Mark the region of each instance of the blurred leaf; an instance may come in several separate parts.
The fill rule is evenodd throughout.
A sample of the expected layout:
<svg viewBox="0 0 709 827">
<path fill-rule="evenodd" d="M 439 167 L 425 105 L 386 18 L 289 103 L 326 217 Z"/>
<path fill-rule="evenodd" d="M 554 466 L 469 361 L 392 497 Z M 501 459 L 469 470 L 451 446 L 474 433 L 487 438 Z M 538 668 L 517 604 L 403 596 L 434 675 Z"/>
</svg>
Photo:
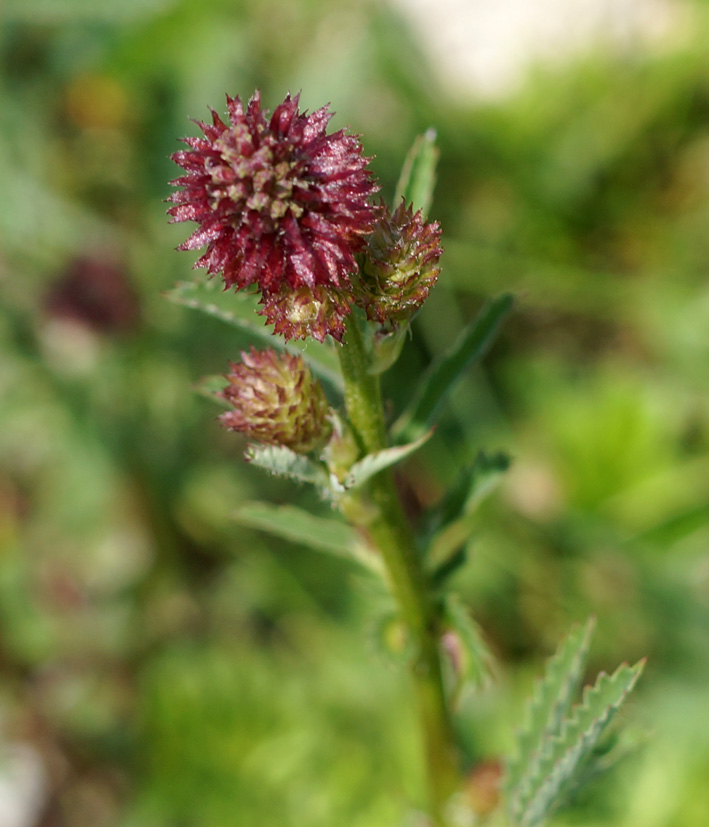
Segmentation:
<svg viewBox="0 0 709 827">
<path fill-rule="evenodd" d="M 381 565 L 380 558 L 371 553 L 360 540 L 358 534 L 348 525 L 342 522 L 315 516 L 299 508 L 288 505 L 276 505 L 260 502 L 247 502 L 240 505 L 232 515 L 233 519 L 243 526 L 258 529 L 317 551 L 326 552 L 335 556 L 356 561 L 374 571 L 381 573 Z"/>
<path fill-rule="evenodd" d="M 457 680 L 457 685 L 453 695 L 457 697 L 467 683 L 476 688 L 482 687 L 491 674 L 492 656 L 484 640 L 481 630 L 457 595 L 448 594 L 444 603 L 443 621 L 455 635 L 460 648 L 450 654 Z"/>
<path fill-rule="evenodd" d="M 592 753 L 599 739 L 636 683 L 646 662 L 642 660 L 632 667 L 622 664 L 611 677 L 604 673 L 600 674 L 594 686 L 585 688 L 582 703 L 574 709 L 572 717 L 564 721 L 559 734 L 540 744 L 542 752 L 523 775 L 517 787 L 513 790 L 510 805 L 511 821 L 518 827 L 538 827 L 545 822 L 557 805 L 580 764 Z"/>
<path fill-rule="evenodd" d="M 225 388 L 226 381 L 225 377 L 221 375 L 211 375 L 203 377 L 195 383 L 194 388 L 196 393 L 223 407 L 230 408 L 229 402 L 217 395 Z"/>
<path fill-rule="evenodd" d="M 414 211 L 421 210 L 424 219 L 428 213 L 432 199 L 436 176 L 436 168 L 440 152 L 436 145 L 436 131 L 432 128 L 416 138 L 405 160 L 395 193 L 393 208 L 395 209 L 403 198 L 406 204 L 412 204 Z"/>
<path fill-rule="evenodd" d="M 431 365 L 423 377 L 406 409 L 394 424 L 392 431 L 397 440 L 405 439 L 409 440 L 417 438 L 422 430 L 426 430 L 434 424 L 437 413 L 450 394 L 465 369 L 481 358 L 494 339 L 505 316 L 510 312 L 513 302 L 512 295 L 504 294 L 486 304 L 476 319 L 472 321 L 462 333 L 452 350 Z"/>
<path fill-rule="evenodd" d="M 177 5 L 180 0 L 123 0 L 119 3 L 98 0 L 33 0 L 29 3 L 22 0 L 5 0 L 3 7 L 3 15 L 5 19 L 37 24 L 79 23 L 86 21 L 92 21 L 104 23 L 122 23 L 136 21 L 162 13 Z"/>
<path fill-rule="evenodd" d="M 429 545 L 428 560 L 435 577 L 440 582 L 462 564 L 465 560 L 464 554 L 460 554 L 461 548 L 469 539 L 474 528 L 475 518 L 474 513 L 478 505 L 492 490 L 497 483 L 501 474 L 509 468 L 510 461 L 508 456 L 500 451 L 490 455 L 480 451 L 473 463 L 459 476 L 457 481 L 444 497 L 427 515 L 428 528 L 427 535 L 434 535 Z"/>
<path fill-rule="evenodd" d="M 246 461 L 277 476 L 289 477 L 300 482 L 310 483 L 323 488 L 329 488 L 329 475 L 324 465 L 283 446 L 249 444 L 245 452 Z"/>
<path fill-rule="evenodd" d="M 337 356 L 332 345 L 311 340 L 304 342 L 292 342 L 286 345 L 281 337 L 275 336 L 257 313 L 256 296 L 248 293 L 225 290 L 217 279 L 198 278 L 190 282 L 181 282 L 164 294 L 166 298 L 175 303 L 195 309 L 221 320 L 237 328 L 251 337 L 269 346 L 287 350 L 294 353 L 300 353 L 309 365 L 314 373 L 338 389 L 342 389 L 342 382 Z"/>
<path fill-rule="evenodd" d="M 378 651 L 394 666 L 400 668 L 404 665 L 410 663 L 415 653 L 415 648 L 408 628 L 402 619 L 400 612 L 394 610 L 383 612 L 373 625 L 372 641 Z"/>
<path fill-rule="evenodd" d="M 532 769 L 535 761 L 541 759 L 541 746 L 551 738 L 559 735 L 562 722 L 568 711 L 573 696 L 578 686 L 587 656 L 595 621 L 592 617 L 584 625 L 573 628 L 548 663 L 542 680 L 536 685 L 534 693 L 528 704 L 525 727 L 517 734 L 516 755 L 508 762 L 505 779 L 505 788 L 510 792 L 519 786 L 523 775 Z"/>
<path fill-rule="evenodd" d="M 504 784 L 507 797 L 507 810 L 510 821 L 517 827 L 539 827 L 558 804 L 562 794 L 568 793 L 575 772 L 593 753 L 601 736 L 627 695 L 633 688 L 644 666 L 644 660 L 632 667 L 622 664 L 611 677 L 601 672 L 594 686 L 584 690 L 582 703 L 569 712 L 572 697 L 581 678 L 594 624 L 591 618 L 584 626 L 573 629 L 547 666 L 543 679 L 536 687 L 528 708 L 527 725 L 517 736 L 517 754 L 508 762 Z"/>
</svg>

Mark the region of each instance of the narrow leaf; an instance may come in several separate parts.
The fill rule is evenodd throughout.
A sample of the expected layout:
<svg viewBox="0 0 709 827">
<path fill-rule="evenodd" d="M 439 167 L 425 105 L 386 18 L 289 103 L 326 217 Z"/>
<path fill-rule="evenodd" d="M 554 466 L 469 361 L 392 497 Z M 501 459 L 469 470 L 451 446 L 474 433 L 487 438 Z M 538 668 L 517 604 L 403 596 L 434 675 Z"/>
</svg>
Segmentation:
<svg viewBox="0 0 709 827">
<path fill-rule="evenodd" d="M 230 407 L 229 403 L 218 395 L 224 388 L 226 384 L 226 378 L 222 375 L 207 375 L 198 380 L 194 385 L 194 389 L 196 393 L 216 403 L 221 407 L 226 408 Z"/>
<path fill-rule="evenodd" d="M 276 446 L 251 444 L 246 447 L 245 460 L 275 475 L 288 477 L 301 482 L 310 483 L 327 489 L 330 484 L 329 474 L 323 464 L 315 461 L 284 446 Z"/>
<path fill-rule="evenodd" d="M 431 368 L 425 373 L 409 404 L 392 428 L 392 432 L 398 439 L 409 440 L 416 438 L 422 430 L 426 430 L 433 425 L 437 412 L 448 397 L 465 370 L 481 358 L 494 339 L 505 316 L 510 312 L 513 302 L 511 295 L 505 294 L 491 301 L 485 305 L 478 316 L 462 333 L 450 352 L 432 364 Z"/>
<path fill-rule="evenodd" d="M 452 652 L 451 657 L 457 680 L 456 690 L 453 694 L 455 698 L 467 683 L 477 688 L 481 687 L 490 676 L 492 660 L 491 654 L 485 642 L 480 628 L 458 597 L 449 593 L 444 604 L 444 622 L 454 634 L 459 645 L 459 649 Z"/>
<path fill-rule="evenodd" d="M 500 451 L 491 455 L 481 451 L 471 465 L 462 473 L 457 481 L 440 503 L 433 507 L 427 516 L 428 527 L 426 533 L 433 536 L 429 543 L 428 565 L 438 579 L 440 572 L 448 569 L 450 561 L 459 554 L 460 548 L 470 539 L 476 520 L 475 511 L 480 502 L 491 492 L 502 473 L 508 469 L 510 461 L 508 456 Z"/>
<path fill-rule="evenodd" d="M 509 795 L 508 804 L 511 816 L 520 817 L 524 802 L 518 797 L 522 794 L 519 788 L 525 776 L 534 775 L 545 743 L 560 732 L 562 722 L 568 711 L 571 701 L 580 681 L 595 623 L 591 617 L 584 626 L 578 626 L 572 629 L 555 654 L 548 662 L 543 678 L 537 685 L 528 705 L 525 726 L 517 735 L 517 755 L 508 762 L 504 786 Z"/>
<path fill-rule="evenodd" d="M 381 571 L 381 561 L 360 541 L 356 532 L 348 525 L 337 520 L 314 516 L 299 508 L 288 505 L 279 506 L 261 502 L 246 502 L 239 506 L 232 516 L 240 525 L 265 531 L 275 536 L 307 547 L 311 549 L 328 553 L 338 557 L 356 561 L 373 570 Z"/>
<path fill-rule="evenodd" d="M 428 213 L 433 195 L 439 151 L 435 143 L 437 137 L 435 130 L 431 128 L 416 138 L 405 160 L 396 189 L 393 207 L 397 207 L 403 198 L 407 204 L 412 203 L 414 211 L 421 210 L 424 218 Z"/>
<path fill-rule="evenodd" d="M 587 687 L 584 692 L 583 703 L 575 708 L 573 717 L 564 723 L 560 736 L 547 742 L 541 759 L 538 763 L 535 774 L 526 780 L 522 805 L 522 817 L 517 823 L 522 827 L 539 827 L 555 808 L 568 783 L 581 763 L 587 758 L 640 676 L 645 663 L 644 659 L 633 666 L 621 665 L 611 677 L 601 672 L 594 687 Z"/>
<path fill-rule="evenodd" d="M 509 456 L 503 452 L 497 452 L 490 454 L 483 451 L 479 451 L 473 462 L 461 473 L 453 486 L 446 494 L 442 500 L 433 507 L 428 518 L 436 527 L 446 525 L 457 519 L 465 513 L 475 508 L 494 486 L 501 474 L 508 470 L 510 463 Z"/>
<path fill-rule="evenodd" d="M 256 296 L 242 291 L 238 292 L 223 289 L 219 280 L 201 277 L 189 282 L 181 282 L 164 294 L 167 299 L 175 303 L 192 308 L 218 319 L 236 328 L 249 337 L 263 344 L 301 354 L 316 375 L 325 380 L 338 390 L 342 390 L 342 380 L 336 352 L 329 342 L 321 343 L 311 339 L 306 342 L 291 342 L 286 345 L 280 337 L 274 336 L 272 331 L 257 313 Z"/>
<path fill-rule="evenodd" d="M 366 456 L 352 466 L 343 484 L 344 489 L 353 489 L 362 485 L 373 476 L 384 469 L 400 462 L 417 450 L 431 438 L 433 431 L 431 430 L 424 434 L 418 439 L 410 443 L 389 448 Z"/>
</svg>

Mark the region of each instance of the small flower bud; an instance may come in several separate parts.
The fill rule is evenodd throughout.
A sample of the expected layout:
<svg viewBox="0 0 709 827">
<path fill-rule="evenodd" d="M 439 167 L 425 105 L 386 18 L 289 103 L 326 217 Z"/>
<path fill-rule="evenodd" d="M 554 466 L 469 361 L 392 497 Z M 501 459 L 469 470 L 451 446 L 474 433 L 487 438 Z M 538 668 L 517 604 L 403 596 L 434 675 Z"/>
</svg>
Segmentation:
<svg viewBox="0 0 709 827">
<path fill-rule="evenodd" d="M 438 222 L 425 223 L 419 210 L 416 214 L 402 202 L 392 215 L 386 207 L 369 238 L 361 279 L 361 290 L 355 301 L 364 308 L 369 319 L 384 324 L 388 322 L 392 326 L 409 321 L 425 300 L 436 281 L 440 271 L 438 264 L 441 253 L 440 240 L 441 231 Z"/>
<path fill-rule="evenodd" d="M 263 307 L 259 314 L 266 316 L 268 322 L 274 324 L 274 333 L 283 335 L 286 340 L 301 339 L 311 336 L 322 343 L 328 334 L 341 343 L 345 329 L 345 317 L 349 314 L 351 301 L 349 294 L 330 287 L 317 285 L 312 288 L 305 286 L 297 288 L 283 287 L 278 292 L 262 296 L 261 303 Z"/>
<path fill-rule="evenodd" d="M 271 349 L 257 351 L 252 346 L 249 353 L 242 352 L 242 362 L 230 364 L 231 370 L 225 377 L 229 383 L 219 395 L 232 405 L 233 409 L 221 415 L 219 419 L 226 428 L 244 433 L 248 438 L 262 443 L 285 446 L 299 453 L 308 453 L 328 439 L 332 427 L 328 418 L 329 406 L 321 385 L 312 375 L 301 356 L 287 353 L 278 353 Z"/>
</svg>

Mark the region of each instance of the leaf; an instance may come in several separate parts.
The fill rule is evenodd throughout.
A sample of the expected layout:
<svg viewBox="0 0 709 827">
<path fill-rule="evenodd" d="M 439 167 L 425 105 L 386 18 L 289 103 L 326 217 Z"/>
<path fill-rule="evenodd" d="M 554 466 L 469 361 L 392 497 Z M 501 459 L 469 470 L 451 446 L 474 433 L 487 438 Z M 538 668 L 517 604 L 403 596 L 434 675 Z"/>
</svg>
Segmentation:
<svg viewBox="0 0 709 827">
<path fill-rule="evenodd" d="M 415 656 L 416 648 L 407 624 L 402 620 L 400 611 L 392 610 L 382 613 L 372 626 L 372 634 L 371 638 L 378 652 L 388 660 L 390 664 L 399 668 L 403 665 L 411 663 Z"/>
<path fill-rule="evenodd" d="M 222 289 L 221 283 L 215 279 L 200 277 L 188 282 L 180 282 L 173 288 L 164 293 L 165 297 L 174 303 L 193 308 L 222 321 L 238 329 L 249 337 L 269 346 L 301 354 L 316 375 L 325 380 L 338 390 L 342 390 L 343 385 L 336 352 L 331 344 L 310 340 L 302 342 L 290 342 L 286 345 L 280 337 L 275 336 L 257 313 L 256 296 L 242 291 L 236 292 Z"/>
<path fill-rule="evenodd" d="M 465 328 L 451 350 L 437 361 L 427 370 L 413 395 L 412 400 L 392 428 L 392 434 L 398 439 L 410 441 L 433 425 L 438 411 L 449 395 L 465 370 L 482 357 L 494 339 L 505 316 L 510 312 L 513 302 L 512 296 L 507 293 L 487 303 L 482 309 L 478 317 Z"/>
<path fill-rule="evenodd" d="M 600 738 L 640 676 L 645 664 L 644 659 L 632 667 L 622 664 L 611 677 L 601 672 L 594 686 L 585 688 L 582 704 L 575 708 L 573 716 L 564 722 L 560 735 L 551 739 L 545 744 L 543 752 L 532 773 L 525 778 L 520 788 L 514 822 L 521 827 L 539 827 L 556 807 L 565 788 L 579 766 L 590 754 Z"/>
<path fill-rule="evenodd" d="M 86 23 L 115 24 L 140 21 L 144 18 L 156 16 L 175 5 L 174 0 L 126 0 L 120 3 L 104 3 L 93 0 L 34 0 L 31 4 L 20 0 L 10 0 L 4 4 L 3 18 L 28 24 L 56 25 Z"/>
<path fill-rule="evenodd" d="M 311 549 L 328 553 L 338 557 L 355 561 L 378 573 L 382 573 L 381 560 L 362 543 L 354 529 L 341 521 L 314 516 L 298 507 L 287 505 L 276 505 L 260 502 L 246 502 L 239 506 L 232 516 L 240 525 L 261 530 Z"/>
<path fill-rule="evenodd" d="M 327 489 L 330 485 L 329 475 L 324 465 L 284 446 L 249 444 L 245 453 L 246 461 L 266 470 L 275 475 L 288 477 L 301 482 L 310 483 Z"/>
<path fill-rule="evenodd" d="M 504 785 L 510 796 L 509 804 L 511 814 L 519 815 L 520 802 L 512 792 L 518 788 L 524 776 L 534 771 L 535 764 L 541 755 L 542 747 L 550 738 L 559 734 L 562 722 L 568 711 L 573 696 L 578 686 L 587 655 L 595 622 L 591 617 L 584 626 L 578 626 L 572 629 L 555 654 L 548 662 L 542 680 L 537 683 L 534 693 L 527 706 L 525 727 L 517 734 L 516 756 L 508 762 Z"/>
<path fill-rule="evenodd" d="M 223 375 L 207 375 L 198 380 L 194 385 L 194 389 L 196 393 L 225 408 L 230 408 L 229 403 L 218 395 L 224 388 L 227 383 Z"/>
<path fill-rule="evenodd" d="M 380 375 L 389 369 L 399 358 L 403 345 L 410 333 L 410 325 L 406 322 L 390 332 L 377 331 L 372 337 L 370 351 L 370 365 L 367 372 L 372 375 Z"/>
<path fill-rule="evenodd" d="M 448 594 L 444 602 L 443 621 L 455 635 L 460 646 L 460 650 L 453 655 L 454 667 L 456 673 L 457 685 L 453 693 L 455 698 L 468 682 L 477 688 L 483 687 L 491 672 L 492 656 L 484 640 L 481 629 L 471 616 L 467 609 L 456 595 Z"/>
<path fill-rule="evenodd" d="M 447 525 L 473 509 L 487 496 L 498 480 L 500 475 L 509 469 L 510 459 L 508 455 L 500 451 L 491 454 L 484 451 L 479 451 L 473 462 L 460 474 L 458 479 L 450 490 L 446 494 L 442 501 L 434 506 L 429 517 L 437 526 Z"/>
<path fill-rule="evenodd" d="M 481 451 L 471 465 L 462 473 L 457 481 L 440 503 L 433 507 L 427 516 L 429 526 L 426 533 L 433 538 L 429 541 L 428 564 L 436 579 L 440 581 L 457 568 L 457 564 L 451 568 L 454 559 L 460 558 L 459 551 L 471 536 L 475 522 L 475 512 L 478 505 L 491 491 L 499 479 L 500 475 L 508 469 L 510 462 L 509 457 L 500 451 L 490 455 Z M 465 562 L 463 557 L 459 563 Z"/>
<path fill-rule="evenodd" d="M 436 169 L 439 155 L 439 151 L 435 144 L 436 138 L 436 132 L 432 128 L 416 138 L 405 160 L 399 180 L 396 188 L 393 207 L 397 207 L 403 198 L 407 204 L 412 203 L 414 211 L 421 210 L 424 219 L 429 210 L 435 185 Z"/>
<path fill-rule="evenodd" d="M 343 488 L 347 490 L 358 488 L 376 474 L 384 469 L 400 462 L 418 449 L 429 440 L 433 433 L 432 429 L 418 439 L 410 443 L 386 449 L 366 456 L 353 465 L 343 483 Z"/>
</svg>

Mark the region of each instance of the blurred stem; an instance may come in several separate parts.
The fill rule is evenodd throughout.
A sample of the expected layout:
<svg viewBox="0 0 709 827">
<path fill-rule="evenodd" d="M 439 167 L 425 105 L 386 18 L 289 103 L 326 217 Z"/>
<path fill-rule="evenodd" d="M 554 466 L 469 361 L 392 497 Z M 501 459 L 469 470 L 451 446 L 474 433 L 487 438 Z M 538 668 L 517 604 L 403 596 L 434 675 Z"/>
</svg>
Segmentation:
<svg viewBox="0 0 709 827">
<path fill-rule="evenodd" d="M 444 804 L 457 787 L 458 776 L 456 748 L 450 716 L 444 693 L 436 613 L 429 584 L 389 468 L 373 478 L 365 494 L 367 507 L 358 510 L 350 516 L 379 551 L 384 562 L 390 586 L 414 645 L 411 672 L 416 694 L 423 734 L 432 823 L 437 827 L 445 827 Z M 348 417 L 363 450 L 368 454 L 388 447 L 379 377 L 368 372 L 369 361 L 357 320 L 353 314 L 348 317 L 346 339 L 338 352 L 345 385 L 345 399 Z"/>
</svg>

